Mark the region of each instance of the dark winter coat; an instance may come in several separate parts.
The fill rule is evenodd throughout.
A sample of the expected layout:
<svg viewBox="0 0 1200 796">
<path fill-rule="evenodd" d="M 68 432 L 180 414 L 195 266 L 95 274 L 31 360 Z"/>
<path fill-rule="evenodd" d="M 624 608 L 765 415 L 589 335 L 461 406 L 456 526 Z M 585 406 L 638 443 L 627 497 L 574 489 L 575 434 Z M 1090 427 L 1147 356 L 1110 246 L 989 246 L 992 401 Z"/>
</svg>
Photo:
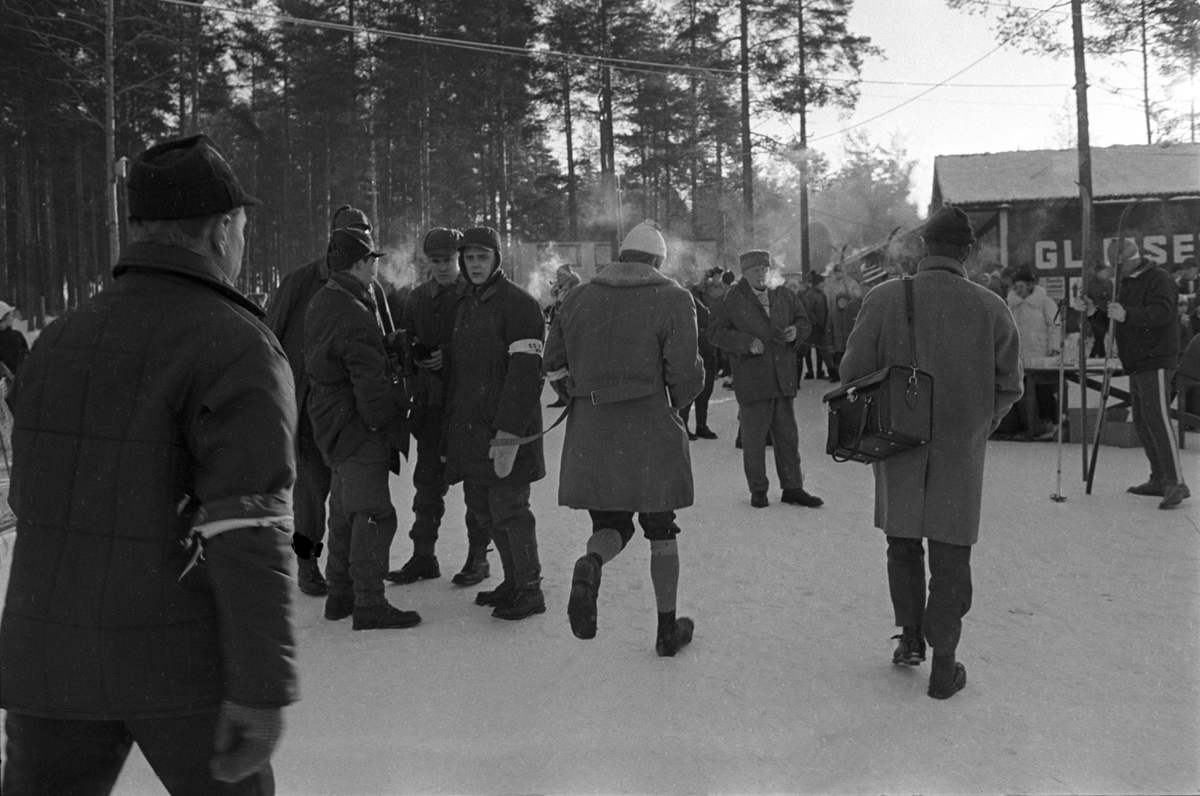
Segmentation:
<svg viewBox="0 0 1200 796">
<path fill-rule="evenodd" d="M 438 424 L 432 431 L 440 431 L 447 384 L 451 367 L 451 341 L 458 308 L 467 292 L 467 281 L 461 277 L 455 282 L 442 287 L 432 278 L 415 287 L 408 295 L 401 326 L 408 332 L 411 342 L 442 353 L 442 366 L 438 370 L 418 369 L 411 421 L 414 434 L 419 435 L 425 431 L 426 422 Z"/>
<path fill-rule="evenodd" d="M 19 520 L 0 641 L 0 703 L 9 710 L 54 718 L 100 720 L 181 715 L 213 710 L 224 698 L 257 707 L 279 707 L 296 700 L 288 544 L 294 469 L 293 432 L 296 418 L 291 375 L 274 335 L 260 321 L 262 310 L 238 293 L 212 262 L 181 247 L 139 242 L 128 247 L 114 269 L 115 283 L 47 327 L 19 373 L 10 502 Z M 205 558 L 181 578 L 190 557 L 182 542 L 193 527 L 212 536 L 205 544 Z"/>
<path fill-rule="evenodd" d="M 1123 370 L 1128 374 L 1160 369 L 1175 369 L 1179 358 L 1179 317 L 1177 305 L 1178 287 L 1165 269 L 1153 266 L 1132 277 L 1122 277 L 1118 301 L 1126 310 L 1126 320 L 1116 323 L 1114 334 Z"/>
<path fill-rule="evenodd" d="M 933 378 L 932 442 L 873 465 L 875 477 L 875 525 L 890 536 L 931 539 L 957 545 L 974 545 L 978 537 L 987 438 L 1022 393 L 1019 334 L 1007 305 L 994 292 L 967 279 L 961 263 L 943 256 L 923 258 L 913 279 L 917 364 Z M 867 294 L 839 370 L 844 384 L 891 365 L 911 364 L 903 280 L 892 280 L 876 287 Z"/>
<path fill-rule="evenodd" d="M 704 368 L 697 352 L 696 317 L 692 295 L 648 264 L 615 262 L 566 297 L 548 336 L 544 369 L 548 372 L 568 370 L 572 401 L 564 440 L 559 483 L 558 504 L 578 509 L 662 512 L 687 507 L 693 504 L 693 484 L 687 433 L 677 411 L 692 401 L 704 385 Z"/>
<path fill-rule="evenodd" d="M 281 343 L 293 372 L 297 405 L 302 416 L 305 412 L 309 386 L 304 355 L 305 325 L 308 308 L 313 298 L 329 278 L 330 272 L 324 255 L 287 274 L 277 288 L 267 308 L 266 323 Z M 386 332 L 394 330 L 393 317 L 384 301 L 380 320 Z M 382 287 L 376 283 L 372 287 L 376 303 L 383 294 Z"/>
<path fill-rule="evenodd" d="M 317 445 L 326 461 L 332 464 L 346 459 L 372 434 L 379 433 L 387 445 L 407 453 L 406 399 L 402 383 L 393 379 L 394 368 L 388 358 L 373 293 L 348 272 L 334 272 L 309 305 L 305 327 L 305 366 L 311 384 L 307 408 Z"/>
<path fill-rule="evenodd" d="M 0 330 L 0 363 L 4 364 L 10 371 L 15 374 L 29 352 L 29 347 L 25 337 L 19 330 L 9 328 Z"/>
<path fill-rule="evenodd" d="M 465 482 L 489 486 L 522 486 L 545 477 L 542 439 L 520 445 L 511 474 L 502 479 L 495 475 L 493 459 L 489 458 L 490 443 L 498 430 L 525 437 L 542 431 L 540 397 L 543 385 L 540 354 L 546 326 L 538 300 L 508 280 L 499 267 L 483 285 L 469 285 L 457 315 L 452 344 L 452 364 L 445 443 L 447 447 L 447 477 L 449 483 Z"/>
<path fill-rule="evenodd" d="M 717 353 L 717 349 L 708 338 L 707 329 L 711 316 L 711 311 L 708 303 L 708 299 L 701 290 L 692 289 L 690 292 L 693 297 L 696 317 L 698 349 L 701 357 L 714 357 Z"/>
<path fill-rule="evenodd" d="M 707 334 L 711 342 L 730 355 L 735 395 L 739 403 L 795 396 L 798 389 L 796 349 L 810 334 L 811 324 L 803 302 L 786 287 L 769 289 L 770 317 L 766 314 L 747 281 L 743 277 L 713 309 Z M 789 344 L 783 337 L 783 329 L 794 324 L 797 330 L 795 340 Z M 750 353 L 751 342 L 756 338 L 764 344 L 765 352 L 756 356 Z"/>
<path fill-rule="evenodd" d="M 817 346 L 826 344 L 827 303 L 825 295 L 819 287 L 810 286 L 800 295 L 809 316 L 811 327 L 811 332 L 804 342 L 805 344 Z"/>
</svg>

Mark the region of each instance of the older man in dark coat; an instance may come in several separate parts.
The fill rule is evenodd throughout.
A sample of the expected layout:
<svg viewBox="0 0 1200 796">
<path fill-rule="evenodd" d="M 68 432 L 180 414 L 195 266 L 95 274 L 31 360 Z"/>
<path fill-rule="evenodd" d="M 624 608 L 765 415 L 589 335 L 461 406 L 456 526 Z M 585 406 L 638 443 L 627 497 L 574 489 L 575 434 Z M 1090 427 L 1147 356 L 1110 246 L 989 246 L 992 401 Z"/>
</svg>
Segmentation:
<svg viewBox="0 0 1200 796">
<path fill-rule="evenodd" d="M 297 473 L 294 498 L 295 508 L 295 526 L 293 546 L 297 556 L 297 576 L 301 591 L 312 596 L 324 596 L 329 592 L 318 564 L 326 531 L 326 504 L 329 494 L 332 474 L 315 443 L 307 410 L 309 383 L 304 361 L 305 320 L 310 301 L 329 279 L 330 272 L 325 253 L 286 275 L 276 290 L 267 308 L 266 322 L 283 346 L 294 376 L 296 397 L 299 413 L 296 436 Z M 332 229 L 350 228 L 371 232 L 371 225 L 364 212 L 344 204 L 332 216 Z M 372 300 L 376 306 L 379 323 L 386 333 L 393 331 L 394 325 L 382 287 L 378 282 L 371 285 Z"/>
<path fill-rule="evenodd" d="M 529 505 L 532 483 L 545 477 L 540 399 L 543 383 L 541 369 L 545 324 L 539 303 L 527 292 L 507 279 L 501 267 L 500 240 L 496 231 L 485 226 L 466 229 L 460 242 L 459 263 L 469 288 L 459 310 L 452 337 L 446 440 L 448 484 L 463 482 L 466 506 L 495 543 L 505 576 L 498 589 L 477 593 L 475 603 L 493 607 L 493 617 L 514 621 L 545 612 L 535 518 Z"/>
<path fill-rule="evenodd" d="M 671 657 L 692 639 L 692 619 L 675 617 L 679 565 L 675 511 L 693 504 L 693 486 L 687 432 L 678 412 L 702 390 L 705 369 L 698 355 L 696 316 L 691 295 L 659 271 L 666 254 L 665 242 L 656 225 L 646 221 L 629 232 L 622 245 L 619 262 L 608 265 L 588 284 L 568 294 L 550 331 L 544 366 L 551 378 L 565 379 L 572 402 L 564 441 L 559 484 L 559 505 L 589 510 L 593 529 L 585 554 L 575 565 L 568 613 L 573 633 L 582 640 L 595 637 L 597 625 L 597 598 L 602 566 L 613 559 L 634 536 L 634 513 L 651 545 L 651 575 L 658 609 L 657 654 Z"/>
<path fill-rule="evenodd" d="M 255 206 L 214 144 L 205 135 L 159 143 L 134 159 L 127 184 L 131 240 L 113 269 L 114 283 L 46 328 L 18 375 L 10 502 L 19 519 L 0 637 L 0 706 L 6 709 L 7 756 L 2 790 L 12 794 L 109 793 L 134 742 L 170 793 L 274 794 L 270 757 L 282 729 L 282 708 L 297 699 L 288 563 L 295 412 L 291 375 L 279 344 L 261 320 L 262 311 L 234 288 L 242 261 L 246 204 Z"/>
<path fill-rule="evenodd" d="M 796 347 L 810 335 L 811 324 L 802 300 L 785 287 L 769 288 L 766 279 L 772 262 L 769 252 L 757 250 L 744 253 L 740 259 L 743 277 L 713 309 L 707 333 L 710 341 L 730 354 L 735 392 L 739 407 L 744 468 L 751 496 L 751 505 L 757 508 L 769 506 L 765 452 L 768 434 L 772 436 L 776 470 L 782 486 L 782 502 L 818 508 L 824 502 L 804 489 L 799 450 L 799 439 L 793 404 L 798 388 Z"/>
<path fill-rule="evenodd" d="M 925 445 L 875 464 L 875 525 L 888 536 L 887 567 L 896 625 L 903 629 L 892 662 L 914 666 L 924 660 L 927 641 L 934 653 L 929 695 L 948 699 L 966 684 L 965 668 L 955 660 L 964 616 L 971 604 L 970 552 L 978 537 L 987 438 L 1023 392 L 1018 329 L 1003 299 L 967 278 L 963 264 L 975 239 L 964 212 L 947 206 L 930 218 L 923 231 L 926 255 L 912 281 L 917 365 L 933 377 L 932 440 Z M 892 365 L 909 365 L 913 360 L 907 326 L 905 280 L 892 280 L 876 287 L 866 297 L 842 363 L 842 375 L 847 383 Z M 929 539 L 929 589 L 927 597 L 922 538 Z"/>
</svg>

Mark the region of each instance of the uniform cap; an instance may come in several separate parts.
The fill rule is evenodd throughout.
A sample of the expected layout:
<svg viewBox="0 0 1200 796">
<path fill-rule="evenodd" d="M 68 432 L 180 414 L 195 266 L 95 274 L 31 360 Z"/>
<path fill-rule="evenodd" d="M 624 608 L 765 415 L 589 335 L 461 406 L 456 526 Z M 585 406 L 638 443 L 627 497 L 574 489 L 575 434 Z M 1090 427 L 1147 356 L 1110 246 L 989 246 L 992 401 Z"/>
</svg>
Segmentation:
<svg viewBox="0 0 1200 796">
<path fill-rule="evenodd" d="M 262 205 L 261 201 L 245 192 L 232 169 L 215 143 L 204 134 L 165 141 L 154 145 L 133 159 L 126 185 L 129 217 L 140 220 L 169 220 L 209 216 L 249 205 Z"/>
<path fill-rule="evenodd" d="M 646 220 L 634 227 L 625 237 L 620 248 L 620 252 L 631 251 L 639 251 L 665 260 L 667 255 L 665 241 L 658 226 L 654 221 Z"/>
<path fill-rule="evenodd" d="M 345 227 L 355 227 L 370 232 L 372 227 L 364 211 L 360 210 L 349 205 L 343 205 L 333 213 L 331 229 L 337 229 Z"/>
</svg>

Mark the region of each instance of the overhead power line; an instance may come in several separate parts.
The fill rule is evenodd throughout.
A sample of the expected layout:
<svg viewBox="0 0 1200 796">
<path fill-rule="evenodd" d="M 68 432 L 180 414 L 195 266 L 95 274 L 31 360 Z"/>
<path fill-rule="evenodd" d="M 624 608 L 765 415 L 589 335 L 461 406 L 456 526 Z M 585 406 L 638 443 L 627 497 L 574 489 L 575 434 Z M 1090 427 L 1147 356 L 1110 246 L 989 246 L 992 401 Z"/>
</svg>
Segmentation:
<svg viewBox="0 0 1200 796">
<path fill-rule="evenodd" d="M 733 79 L 741 76 L 740 70 L 671 63 L 560 52 L 554 50 L 529 48 L 403 32 L 327 21 L 313 20 L 261 11 L 206 4 L 195 0 L 157 0 L 161 3 L 229 14 L 252 17 L 313 28 L 335 30 L 350 33 L 358 33 L 410 42 L 462 49 L 492 54 L 547 59 L 552 61 L 589 63 L 629 71 L 642 71 L 660 74 L 666 72 L 679 72 L 706 77 L 718 77 L 722 79 Z"/>
</svg>

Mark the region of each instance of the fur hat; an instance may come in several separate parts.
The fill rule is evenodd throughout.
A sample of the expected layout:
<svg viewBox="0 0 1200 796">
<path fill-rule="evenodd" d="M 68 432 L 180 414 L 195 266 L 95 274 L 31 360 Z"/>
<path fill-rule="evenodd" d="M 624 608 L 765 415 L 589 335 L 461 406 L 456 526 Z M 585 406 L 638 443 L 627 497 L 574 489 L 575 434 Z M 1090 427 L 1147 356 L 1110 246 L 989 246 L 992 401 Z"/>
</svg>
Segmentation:
<svg viewBox="0 0 1200 796">
<path fill-rule="evenodd" d="M 423 248 L 425 255 L 429 257 L 450 257 L 456 254 L 463 236 L 459 230 L 451 228 L 434 228 L 427 233 L 424 239 Z"/>
<path fill-rule="evenodd" d="M 261 201 L 245 192 L 232 169 L 215 143 L 204 134 L 165 141 L 147 149 L 133 160 L 126 184 L 129 217 L 141 220 L 169 220 L 209 216 L 250 205 L 262 205 Z"/>
<path fill-rule="evenodd" d="M 331 234 L 327 251 L 327 263 L 331 271 L 339 272 L 347 270 L 366 257 L 382 257 L 384 252 L 376 251 L 373 239 L 369 232 L 355 227 L 345 227 L 334 230 Z"/>
<path fill-rule="evenodd" d="M 922 231 L 922 237 L 928 241 L 939 241 L 960 246 L 967 246 L 973 244 L 976 240 L 968 218 L 965 212 L 955 206 L 946 205 L 933 214 L 926 222 Z"/>
<path fill-rule="evenodd" d="M 665 240 L 662 235 L 658 224 L 651 220 L 646 220 L 631 229 L 621 244 L 620 251 L 640 251 L 665 260 L 667 255 Z"/>
<path fill-rule="evenodd" d="M 750 268 L 761 267 L 770 268 L 772 264 L 770 252 L 764 250 L 751 250 L 740 255 L 739 264 L 741 271 L 745 271 Z"/>
</svg>

